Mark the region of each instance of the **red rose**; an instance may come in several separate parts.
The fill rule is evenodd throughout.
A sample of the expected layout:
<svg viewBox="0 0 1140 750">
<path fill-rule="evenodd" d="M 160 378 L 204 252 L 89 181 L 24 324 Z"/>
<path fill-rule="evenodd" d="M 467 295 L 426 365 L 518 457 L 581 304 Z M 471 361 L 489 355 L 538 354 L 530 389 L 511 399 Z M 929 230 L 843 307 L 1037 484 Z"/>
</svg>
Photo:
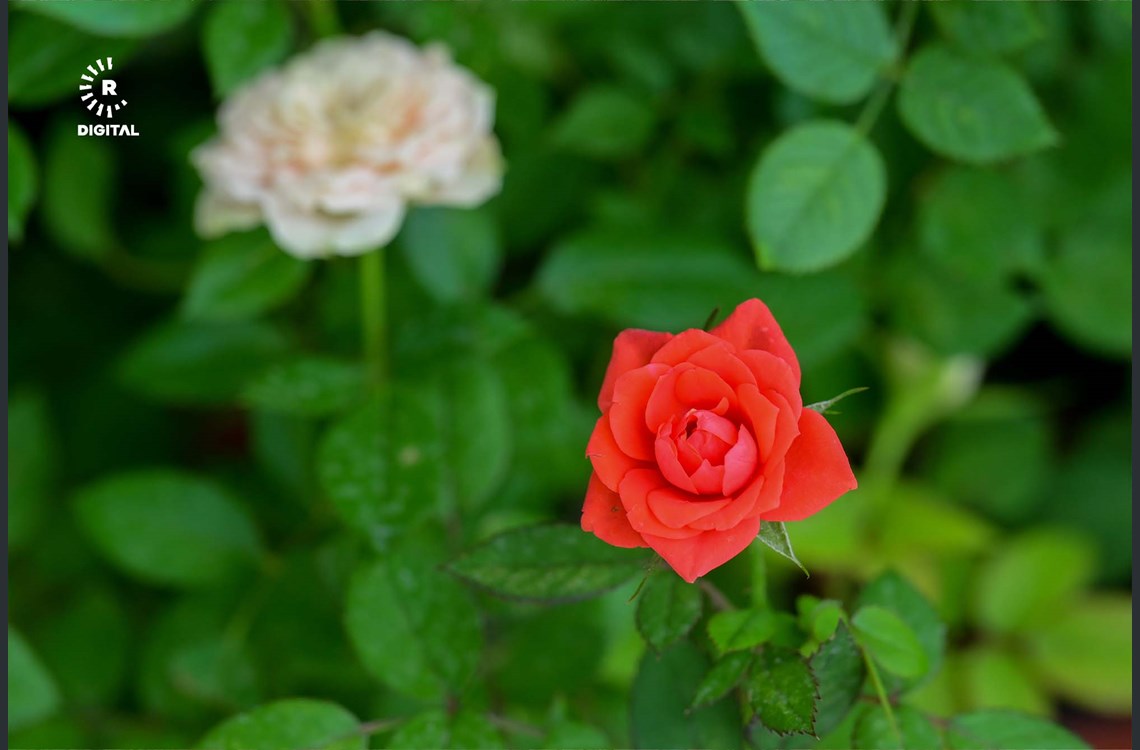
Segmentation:
<svg viewBox="0 0 1140 750">
<path fill-rule="evenodd" d="M 737 556 L 757 535 L 762 521 L 792 521 L 811 516 L 857 485 L 846 455 L 832 428 L 818 412 L 802 408 L 798 359 L 766 305 L 754 298 L 741 304 L 728 319 L 710 332 L 691 329 L 676 335 L 632 329 L 619 333 L 598 399 L 602 413 L 585 451 L 594 468 L 583 507 L 582 528 L 616 547 L 652 547 L 688 583 Z"/>
</svg>

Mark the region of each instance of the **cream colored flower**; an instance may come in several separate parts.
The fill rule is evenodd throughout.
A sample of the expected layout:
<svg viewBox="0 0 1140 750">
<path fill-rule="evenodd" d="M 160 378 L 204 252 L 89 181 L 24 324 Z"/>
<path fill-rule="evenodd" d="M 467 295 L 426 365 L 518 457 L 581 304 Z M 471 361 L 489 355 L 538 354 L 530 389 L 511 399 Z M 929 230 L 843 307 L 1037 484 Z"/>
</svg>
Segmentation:
<svg viewBox="0 0 1140 750">
<path fill-rule="evenodd" d="M 499 191 L 503 163 L 493 131 L 494 91 L 452 61 L 442 47 L 420 49 L 405 40 L 379 31 L 361 37 L 326 40 L 277 70 L 262 75 L 233 94 L 219 109 L 219 135 L 194 151 L 191 158 L 206 184 L 196 207 L 196 227 L 204 237 L 265 223 L 281 248 L 301 258 L 360 254 L 384 245 L 398 232 L 407 204 L 474 206 Z"/>
</svg>

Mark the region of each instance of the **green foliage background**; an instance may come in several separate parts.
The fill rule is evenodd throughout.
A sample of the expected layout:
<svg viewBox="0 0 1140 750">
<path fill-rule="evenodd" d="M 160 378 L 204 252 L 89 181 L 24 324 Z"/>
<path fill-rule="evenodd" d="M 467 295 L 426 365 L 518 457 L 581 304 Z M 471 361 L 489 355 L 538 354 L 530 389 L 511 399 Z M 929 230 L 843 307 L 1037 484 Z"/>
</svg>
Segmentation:
<svg viewBox="0 0 1140 750">
<path fill-rule="evenodd" d="M 742 717 L 756 746 L 886 746 L 894 720 L 907 747 L 1069 746 L 1060 729 L 988 710 L 1126 715 L 1131 711 L 1131 3 L 596 3 L 16 2 L 9 4 L 9 742 L 15 747 L 358 746 L 740 746 Z M 388 253 L 395 387 L 369 396 L 360 364 L 356 262 L 299 262 L 276 249 L 262 229 L 204 243 L 190 229 L 198 182 L 186 154 L 211 133 L 218 101 L 252 76 L 329 34 L 379 29 L 446 46 L 497 91 L 497 127 L 508 166 L 503 193 L 480 210 L 415 209 Z M 630 604 L 645 564 L 553 530 L 479 543 L 529 522 L 576 521 L 590 468 L 582 456 L 613 334 L 627 326 L 679 331 L 757 295 L 771 305 L 802 360 L 807 402 L 865 385 L 830 417 L 854 461 L 862 488 L 788 533 L 810 579 L 781 557 L 751 551 L 709 576 L 732 610 L 658 571 Z M 78 138 L 75 82 L 87 63 L 113 54 L 140 138 Z M 895 712 L 889 718 L 864 684 L 861 659 L 880 665 Z M 809 715 L 824 742 L 767 731 L 802 731 Z"/>
</svg>

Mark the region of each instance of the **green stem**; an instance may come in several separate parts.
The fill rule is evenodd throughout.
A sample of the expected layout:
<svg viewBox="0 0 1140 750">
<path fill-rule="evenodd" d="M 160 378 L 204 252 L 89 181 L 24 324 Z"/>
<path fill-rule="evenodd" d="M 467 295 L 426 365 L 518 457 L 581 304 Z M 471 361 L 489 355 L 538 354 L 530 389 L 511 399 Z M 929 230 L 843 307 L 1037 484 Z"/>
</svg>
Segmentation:
<svg viewBox="0 0 1140 750">
<path fill-rule="evenodd" d="M 318 38 L 322 38 L 336 35 L 341 32 L 340 22 L 335 7 L 335 0 L 310 0 L 306 5 L 309 17 L 309 21 L 314 33 Z"/>
<path fill-rule="evenodd" d="M 860 113 L 855 124 L 856 130 L 865 135 L 870 132 L 881 113 L 894 86 L 901 74 L 899 70 L 893 68 L 881 82 Z M 896 26 L 895 33 L 900 61 L 904 57 L 910 38 L 921 0 L 902 0 L 902 6 Z"/>
<path fill-rule="evenodd" d="M 385 288 L 384 247 L 361 255 L 360 264 L 361 294 L 361 312 L 364 356 L 370 379 L 375 385 L 381 383 L 387 378 L 387 333 Z"/>
<path fill-rule="evenodd" d="M 767 566 L 763 544 L 755 542 L 750 545 L 749 551 L 751 558 L 751 602 L 753 607 L 761 609 L 768 607 L 767 584 Z"/>
<path fill-rule="evenodd" d="M 898 740 L 899 747 L 903 747 L 903 738 L 895 717 L 890 701 L 878 671 L 871 656 L 863 646 L 858 644 L 879 701 L 882 706 L 892 732 Z"/>
</svg>

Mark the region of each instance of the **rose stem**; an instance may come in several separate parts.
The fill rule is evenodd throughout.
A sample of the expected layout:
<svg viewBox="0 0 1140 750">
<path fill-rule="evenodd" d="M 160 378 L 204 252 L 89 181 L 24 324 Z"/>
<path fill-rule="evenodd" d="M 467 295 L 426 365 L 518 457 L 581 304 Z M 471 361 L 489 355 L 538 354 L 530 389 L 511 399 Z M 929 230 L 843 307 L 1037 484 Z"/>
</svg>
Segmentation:
<svg viewBox="0 0 1140 750">
<path fill-rule="evenodd" d="M 370 380 L 374 384 L 381 384 L 387 378 L 387 335 L 385 290 L 384 247 L 361 255 L 360 263 L 362 332 L 364 356 Z"/>
</svg>

